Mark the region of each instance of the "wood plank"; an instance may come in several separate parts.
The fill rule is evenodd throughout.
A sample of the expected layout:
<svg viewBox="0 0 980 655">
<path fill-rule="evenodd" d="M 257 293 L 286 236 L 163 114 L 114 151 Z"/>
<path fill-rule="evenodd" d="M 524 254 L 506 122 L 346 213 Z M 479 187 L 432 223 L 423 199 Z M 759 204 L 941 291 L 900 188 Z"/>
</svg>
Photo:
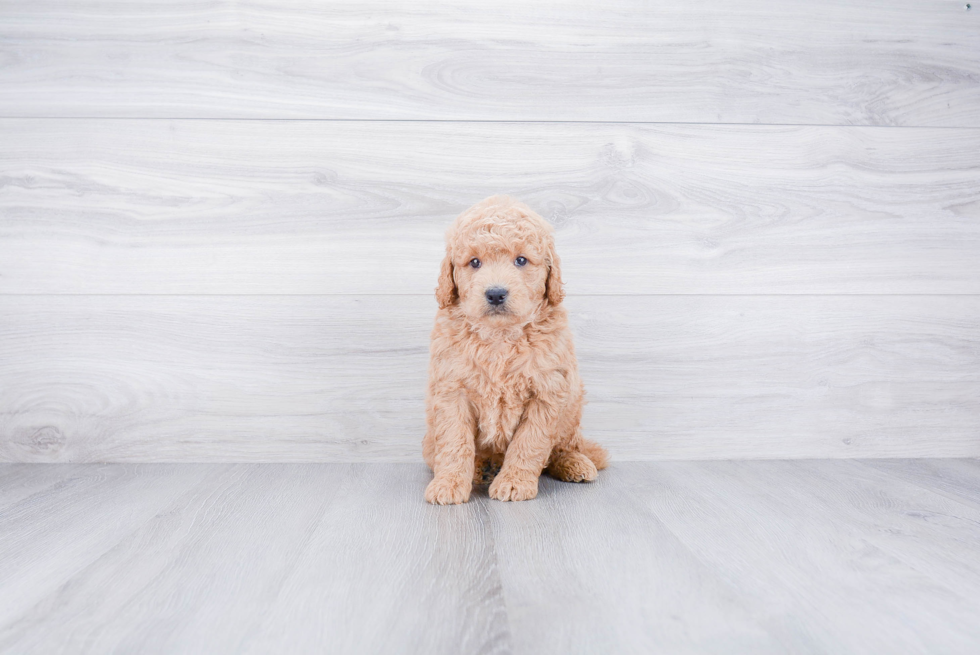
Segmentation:
<svg viewBox="0 0 980 655">
<path fill-rule="evenodd" d="M 867 465 L 865 460 L 840 462 L 795 460 L 775 465 L 774 470 L 785 471 L 788 479 L 796 474 L 825 488 L 819 496 L 809 489 L 788 491 L 787 498 L 807 503 L 808 511 L 843 520 L 851 530 L 893 557 L 904 562 L 937 583 L 963 597 L 967 607 L 972 607 L 974 614 L 980 614 L 980 560 L 977 556 L 980 539 L 980 507 L 919 484 L 912 475 L 890 474 Z M 934 461 L 954 463 L 961 460 L 940 459 Z M 751 468 L 753 476 L 759 470 Z"/>
<path fill-rule="evenodd" d="M 146 465 L 32 466 L 43 477 L 60 470 L 64 484 L 38 494 L 4 519 L 0 550 L 0 652 L 292 653 L 335 652 L 513 653 L 646 652 L 747 653 L 974 652 L 980 644 L 980 583 L 975 552 L 980 510 L 926 490 L 915 480 L 852 461 L 772 462 L 616 462 L 593 483 L 575 485 L 543 478 L 538 499 L 523 503 L 498 503 L 479 488 L 468 505 L 434 508 L 421 499 L 429 473 L 424 465 Z M 951 563 L 967 574 L 949 576 Z"/>
<path fill-rule="evenodd" d="M 62 585 L 0 627 L 0 652 L 209 652 L 321 652 L 328 643 L 330 652 L 428 652 L 509 652 L 503 603 L 482 503 L 447 510 L 426 505 L 421 496 L 429 474 L 424 466 L 266 465 L 198 466 L 211 474 Z M 44 551 L 25 567 L 26 577 L 37 576 L 54 556 Z M 121 501 L 108 500 L 100 510 L 101 517 L 112 516 Z M 98 520 L 92 511 L 80 519 Z"/>
<path fill-rule="evenodd" d="M 909 481 L 958 501 L 980 509 L 980 460 L 947 459 L 897 459 L 893 460 L 865 460 L 863 464 L 889 473 L 898 478 Z"/>
<path fill-rule="evenodd" d="M 432 298 L 405 296 L 335 297 L 196 297 L 5 296 L 0 298 L 0 453 L 2 461 L 419 461 L 429 332 L 435 308 Z M 976 350 L 980 296 L 868 296 L 649 296 L 628 298 L 579 297 L 568 300 L 580 363 L 590 400 L 584 419 L 586 433 L 607 445 L 618 459 L 833 457 L 977 457 L 980 408 L 980 351 Z"/>
<path fill-rule="evenodd" d="M 646 505 L 644 496 L 634 490 L 645 465 L 615 463 L 593 483 L 576 486 L 542 477 L 538 498 L 531 502 L 506 504 L 490 501 L 488 505 L 515 652 L 528 653 L 652 652 L 669 653 L 783 653 L 800 644 L 787 643 L 761 611 L 761 604 L 721 577 L 715 569 L 702 562 Z"/>
<path fill-rule="evenodd" d="M 425 504 L 422 494 L 431 474 L 424 465 L 368 465 L 357 465 L 333 505 L 313 531 L 290 576 L 283 581 L 274 600 L 251 631 L 246 649 L 239 652 L 262 653 L 277 651 L 296 653 L 336 652 L 341 653 L 513 653 L 507 607 L 500 581 L 499 564 L 487 516 L 488 497 L 448 509 Z"/>
<path fill-rule="evenodd" d="M 300 554 L 309 546 L 309 536 L 325 514 L 347 472 L 343 466 L 269 465 L 264 467 L 199 465 L 182 467 L 209 473 L 201 483 L 192 487 L 157 514 L 72 577 L 69 584 L 48 595 L 0 631 L 0 650 L 7 652 L 33 652 L 76 651 L 81 644 L 89 652 L 239 652 L 259 614 L 293 570 Z M 108 500 L 101 511 L 112 517 L 118 501 Z"/>
<path fill-rule="evenodd" d="M 64 484 L 66 479 L 71 479 L 71 465 L 2 464 L 0 468 L 0 513 L 9 507 L 59 484 Z"/>
<path fill-rule="evenodd" d="M 64 471 L 64 478 L 57 484 L 1 509 L 0 551 L 3 555 L 0 571 L 0 626 L 7 625 L 44 598 L 60 589 L 72 578 L 185 493 L 188 487 L 200 482 L 208 472 L 221 466 L 126 465 L 94 465 L 79 467 L 57 467 Z"/>
<path fill-rule="evenodd" d="M 961 3 L 943 0 L 876 0 L 856 4 L 840 0 L 817 3 L 758 0 L 664 1 L 614 0 L 600 4 L 455 1 L 401 4 L 382 0 L 322 4 L 305 0 L 224 3 L 148 0 L 137 4 L 99 0 L 6 2 L 0 33 L 0 114 L 7 116 L 67 116 L 559 120 L 980 126 L 980 17 Z"/>
<path fill-rule="evenodd" d="M 766 608 L 761 617 L 780 637 L 808 645 L 785 649 L 794 652 L 971 652 L 980 641 L 980 625 L 974 619 L 980 607 L 980 594 L 975 581 L 952 589 L 947 578 L 935 579 L 927 573 L 947 549 L 946 535 L 936 530 L 917 502 L 904 506 L 905 511 L 880 511 L 881 499 L 874 489 L 865 488 L 853 496 L 841 490 L 854 463 L 837 461 L 832 463 L 742 462 L 656 463 L 634 465 L 633 490 L 651 506 L 666 526 L 706 564 L 714 567 L 729 583 Z M 900 535 L 909 529 L 920 534 L 933 553 L 900 548 L 916 541 Z M 899 530 L 899 535 L 887 538 L 889 549 L 878 544 L 889 530 Z M 808 475 L 813 466 L 826 468 L 827 476 Z M 978 515 L 965 506 L 957 507 L 975 520 Z M 855 512 L 853 506 L 869 508 L 865 516 Z"/>
<path fill-rule="evenodd" d="M 0 120 L 0 293 L 246 294 L 251 293 L 323 294 L 432 293 L 443 250 L 443 233 L 456 214 L 483 197 L 503 191 L 521 197 L 555 224 L 567 289 L 571 294 L 926 293 L 980 294 L 980 130 L 720 126 L 223 121 L 7 120 Z"/>
</svg>

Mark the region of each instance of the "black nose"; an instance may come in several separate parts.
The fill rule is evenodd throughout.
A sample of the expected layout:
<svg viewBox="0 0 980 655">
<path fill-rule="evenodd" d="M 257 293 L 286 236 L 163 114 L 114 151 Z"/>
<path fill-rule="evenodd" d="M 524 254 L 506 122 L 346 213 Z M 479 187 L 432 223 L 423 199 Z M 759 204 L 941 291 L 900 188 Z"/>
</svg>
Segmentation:
<svg viewBox="0 0 980 655">
<path fill-rule="evenodd" d="M 496 306 L 500 305 L 504 303 L 507 295 L 507 290 L 499 287 L 495 287 L 487 290 L 485 295 L 488 303 L 491 305 Z"/>
</svg>

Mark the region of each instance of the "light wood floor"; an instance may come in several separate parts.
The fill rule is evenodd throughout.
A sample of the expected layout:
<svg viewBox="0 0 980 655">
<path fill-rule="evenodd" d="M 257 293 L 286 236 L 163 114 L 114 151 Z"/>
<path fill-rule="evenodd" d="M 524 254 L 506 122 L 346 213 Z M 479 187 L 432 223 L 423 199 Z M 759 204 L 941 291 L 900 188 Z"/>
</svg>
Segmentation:
<svg viewBox="0 0 980 655">
<path fill-rule="evenodd" d="M 813 460 L 617 463 L 594 484 L 570 485 L 543 478 L 538 499 L 513 505 L 490 501 L 483 490 L 466 506 L 439 508 L 421 501 L 428 473 L 422 464 L 216 464 L 0 465 L 0 651 L 7 653 L 92 652 L 246 653 L 281 652 L 504 653 L 761 652 L 822 653 L 980 653 L 980 463 L 976 460 Z"/>
</svg>

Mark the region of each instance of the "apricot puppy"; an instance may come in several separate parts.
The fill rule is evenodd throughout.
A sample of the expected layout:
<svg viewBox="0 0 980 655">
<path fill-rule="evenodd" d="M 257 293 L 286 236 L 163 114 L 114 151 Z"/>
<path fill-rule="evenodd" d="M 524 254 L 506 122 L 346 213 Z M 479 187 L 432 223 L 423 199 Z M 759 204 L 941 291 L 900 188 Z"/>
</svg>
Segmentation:
<svg viewBox="0 0 980 655">
<path fill-rule="evenodd" d="M 435 475 L 425 490 L 425 500 L 437 504 L 456 504 L 468 501 L 473 484 L 482 482 L 499 468 L 488 490 L 492 498 L 505 501 L 529 500 L 537 496 L 538 480 L 543 469 L 559 480 L 574 482 L 591 481 L 606 464 L 607 454 L 601 446 L 582 437 L 580 426 L 584 389 L 579 375 L 563 297 L 559 258 L 555 252 L 553 230 L 545 220 L 523 204 L 507 196 L 493 196 L 462 212 L 447 232 L 447 246 L 436 291 L 439 308 L 431 338 L 429 378 L 426 407 L 427 431 L 423 441 L 423 456 Z"/>
</svg>

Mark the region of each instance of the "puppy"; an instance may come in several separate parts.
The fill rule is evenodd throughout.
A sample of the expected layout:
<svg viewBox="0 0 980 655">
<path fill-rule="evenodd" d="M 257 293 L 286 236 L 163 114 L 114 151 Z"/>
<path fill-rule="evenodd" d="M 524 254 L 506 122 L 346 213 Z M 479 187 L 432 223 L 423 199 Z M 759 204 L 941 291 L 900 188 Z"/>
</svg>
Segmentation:
<svg viewBox="0 0 980 655">
<path fill-rule="evenodd" d="M 527 206 L 507 196 L 493 196 L 462 212 L 447 232 L 447 246 L 435 294 L 439 306 L 431 339 L 429 378 L 426 407 L 427 432 L 423 440 L 423 456 L 435 475 L 425 490 L 425 500 L 437 504 L 456 504 L 468 501 L 474 483 L 479 484 L 496 472 L 489 487 L 489 497 L 508 502 L 535 498 L 542 469 L 562 481 L 591 481 L 606 464 L 607 454 L 601 446 L 583 438 L 580 427 L 584 390 L 579 374 L 563 299 L 560 267 L 551 226 Z"/>
</svg>

